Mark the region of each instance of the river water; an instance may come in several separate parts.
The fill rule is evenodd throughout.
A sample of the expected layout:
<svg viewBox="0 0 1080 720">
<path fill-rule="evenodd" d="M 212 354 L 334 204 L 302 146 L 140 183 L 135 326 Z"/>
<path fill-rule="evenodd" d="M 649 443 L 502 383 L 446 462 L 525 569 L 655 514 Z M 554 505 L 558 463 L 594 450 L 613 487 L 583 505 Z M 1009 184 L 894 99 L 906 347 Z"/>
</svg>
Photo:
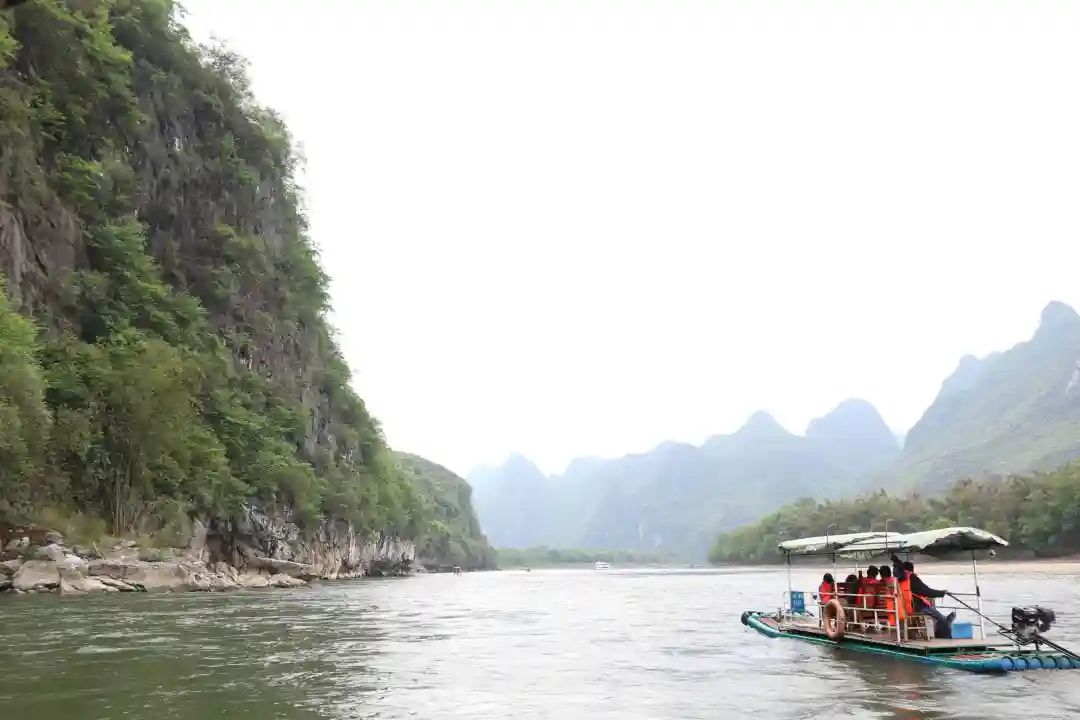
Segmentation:
<svg viewBox="0 0 1080 720">
<path fill-rule="evenodd" d="M 741 718 L 1080 718 L 1080 671 L 1047 671 L 981 676 L 759 636 L 738 623 L 742 609 L 775 607 L 787 582 L 780 569 L 650 571 L 589 569 L 485 573 L 323 583 L 301 590 L 225 594 L 0 597 L 0 718 L 6 720 L 308 718 Z M 1074 565 L 1003 566 L 982 576 L 984 596 L 1052 606 L 1060 617 L 1052 635 L 1064 644 L 1080 646 L 1080 600 Z M 931 584 L 957 591 L 971 590 L 971 579 L 961 568 L 937 567 L 923 576 Z M 815 587 L 821 572 L 806 570 L 795 574 L 796 587 Z"/>
</svg>

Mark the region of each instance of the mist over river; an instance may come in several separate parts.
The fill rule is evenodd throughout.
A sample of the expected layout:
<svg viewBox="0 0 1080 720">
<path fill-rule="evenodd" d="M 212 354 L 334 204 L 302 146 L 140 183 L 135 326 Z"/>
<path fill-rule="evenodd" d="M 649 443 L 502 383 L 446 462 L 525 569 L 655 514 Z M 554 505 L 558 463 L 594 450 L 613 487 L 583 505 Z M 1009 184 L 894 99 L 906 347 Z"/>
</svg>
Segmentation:
<svg viewBox="0 0 1080 720">
<path fill-rule="evenodd" d="M 981 676 L 759 636 L 738 622 L 742 609 L 775 607 L 787 585 L 782 568 L 710 570 L 578 570 L 516 571 L 322 583 L 303 590 L 249 591 L 228 594 L 118 595 L 69 598 L 47 595 L 0 599 L 0 719 L 9 720 L 272 718 L 742 718 L 1074 718 L 1080 716 L 1080 672 L 1047 671 Z M 987 563 L 981 586 L 997 616 L 1014 603 L 1043 603 L 1059 613 L 1050 636 L 1070 647 L 1080 647 L 1080 566 L 1067 563 L 1014 565 Z M 961 592 L 971 589 L 969 567 L 927 565 L 922 569 L 929 584 Z M 816 588 L 820 569 L 797 572 L 796 586 Z"/>
</svg>

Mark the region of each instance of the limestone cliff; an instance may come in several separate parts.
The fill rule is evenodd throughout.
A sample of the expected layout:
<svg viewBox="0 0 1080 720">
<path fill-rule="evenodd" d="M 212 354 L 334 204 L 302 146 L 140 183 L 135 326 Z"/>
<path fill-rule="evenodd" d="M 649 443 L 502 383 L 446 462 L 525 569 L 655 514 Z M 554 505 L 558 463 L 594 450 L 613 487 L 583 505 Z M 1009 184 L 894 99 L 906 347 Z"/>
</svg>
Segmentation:
<svg viewBox="0 0 1080 720">
<path fill-rule="evenodd" d="M 417 540 L 417 562 L 430 569 L 437 570 L 458 566 L 468 570 L 494 569 L 496 565 L 496 554 L 482 531 L 472 503 L 472 489 L 466 481 L 445 467 L 413 454 L 394 452 L 400 473 L 417 489 L 428 520 Z"/>
<path fill-rule="evenodd" d="M 197 530 L 193 537 L 193 546 L 196 556 L 210 563 L 224 562 L 241 571 L 266 570 L 319 578 L 346 578 L 367 575 L 397 574 L 408 571 L 415 556 L 414 541 L 373 533 L 359 533 L 346 522 L 326 518 L 317 529 L 305 531 L 295 524 L 272 517 L 255 507 L 249 507 L 243 515 L 233 520 L 213 520 L 202 538 Z"/>
<path fill-rule="evenodd" d="M 874 482 L 889 489 L 917 486 L 940 491 L 957 480 L 1052 470 L 1080 457 L 1080 399 L 1076 392 L 1080 354 L 1080 314 L 1061 302 L 1050 302 L 1043 311 L 1037 329 L 1029 340 L 983 358 L 963 357 L 955 371 L 945 379 L 936 398 L 907 435 L 902 455 Z"/>
<path fill-rule="evenodd" d="M 246 80 L 243 59 L 219 48 L 198 48 L 191 42 L 170 0 L 34 0 L 0 12 L 0 278 L 7 292 L 0 292 L 0 443 L 0 472 L 0 523 L 33 520 L 42 507 L 102 521 L 111 535 L 141 534 L 178 542 L 195 526 L 207 526 L 206 561 L 226 561 L 242 569 L 265 559 L 311 565 L 318 576 L 337 577 L 398 568 L 409 561 L 427 520 L 418 491 L 398 471 L 377 423 L 349 386 L 349 373 L 326 322 L 327 284 L 301 210 L 291 138 L 275 114 L 256 103 Z"/>
</svg>

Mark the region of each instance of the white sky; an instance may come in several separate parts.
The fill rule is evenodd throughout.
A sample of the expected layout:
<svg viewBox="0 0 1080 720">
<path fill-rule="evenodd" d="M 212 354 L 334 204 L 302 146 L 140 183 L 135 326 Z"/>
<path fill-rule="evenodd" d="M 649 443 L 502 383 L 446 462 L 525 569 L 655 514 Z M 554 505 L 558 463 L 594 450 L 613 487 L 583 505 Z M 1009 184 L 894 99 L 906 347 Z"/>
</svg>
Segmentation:
<svg viewBox="0 0 1080 720">
<path fill-rule="evenodd" d="M 417 452 L 461 472 L 518 450 L 554 472 L 578 455 L 614 456 L 648 449 L 667 438 L 695 442 L 737 428 L 752 411 L 766 408 L 794 432 L 848 396 L 866 397 L 897 430 L 915 423 L 961 355 L 1001 349 L 1031 335 L 1043 305 L 1055 298 L 1080 307 L 1080 92 L 1080 2 L 1059 2 L 610 0 L 401 1 L 184 0 L 195 37 L 217 36 L 251 60 L 256 95 L 284 115 L 309 160 L 305 179 L 312 232 L 333 281 L 334 322 L 360 391 L 396 448 Z"/>
</svg>

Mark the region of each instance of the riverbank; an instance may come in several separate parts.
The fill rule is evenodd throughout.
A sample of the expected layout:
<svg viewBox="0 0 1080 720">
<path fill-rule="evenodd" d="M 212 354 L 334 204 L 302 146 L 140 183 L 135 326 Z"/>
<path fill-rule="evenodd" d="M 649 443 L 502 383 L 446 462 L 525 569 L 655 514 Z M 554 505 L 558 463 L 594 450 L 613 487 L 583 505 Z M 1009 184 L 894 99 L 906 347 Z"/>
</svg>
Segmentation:
<svg viewBox="0 0 1080 720">
<path fill-rule="evenodd" d="M 122 542 L 103 554 L 98 548 L 69 547 L 58 541 L 35 546 L 25 537 L 12 540 L 5 548 L 5 555 L 18 555 L 0 562 L 0 591 L 15 594 L 53 592 L 65 595 L 126 592 L 176 592 L 197 591 L 208 592 L 267 587 L 290 588 L 306 586 L 315 576 L 313 568 L 298 563 L 268 559 L 259 567 L 246 568 L 242 571 L 224 562 L 210 565 L 197 557 L 154 549 L 138 549 L 133 541 Z"/>
<path fill-rule="evenodd" d="M 410 574 L 416 549 L 410 540 L 360 535 L 347 525 L 327 521 L 314 532 L 304 533 L 294 524 L 273 517 L 252 507 L 238 522 L 204 524 L 196 521 L 189 540 L 182 548 L 140 547 L 135 540 L 114 540 L 86 545 L 66 544 L 61 533 L 36 526 L 5 527 L 0 535 L 0 594 L 55 593 L 66 595 L 125 592 L 216 592 L 254 588 L 299 588 L 314 580 Z"/>
</svg>

